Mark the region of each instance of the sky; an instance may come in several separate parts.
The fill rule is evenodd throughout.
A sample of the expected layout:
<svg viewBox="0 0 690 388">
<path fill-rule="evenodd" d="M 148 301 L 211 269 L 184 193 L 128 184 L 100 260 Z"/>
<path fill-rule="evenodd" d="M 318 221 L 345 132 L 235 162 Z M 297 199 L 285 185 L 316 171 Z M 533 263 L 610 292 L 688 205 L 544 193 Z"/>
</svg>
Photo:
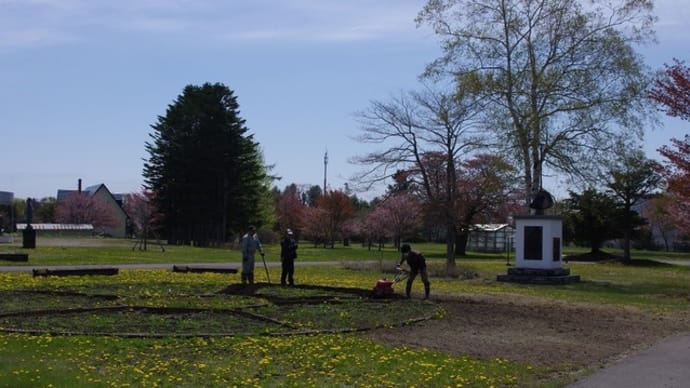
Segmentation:
<svg viewBox="0 0 690 388">
<path fill-rule="evenodd" d="M 372 148 L 353 139 L 360 133 L 355 113 L 366 109 L 373 100 L 384 101 L 401 91 L 420 89 L 420 72 L 440 54 L 437 37 L 426 27 L 417 27 L 413 20 L 426 1 L 420 0 L 267 0 L 238 1 L 206 0 L 0 0 L 0 167 L 0 190 L 14 193 L 15 198 L 42 198 L 56 195 L 58 189 L 76 189 L 79 178 L 87 186 L 103 183 L 114 193 L 139 192 L 143 186 L 142 170 L 152 126 L 188 85 L 219 82 L 233 90 L 250 133 L 259 141 L 266 163 L 275 166 L 272 173 L 283 178 L 275 184 L 281 189 L 292 183 L 300 185 L 324 185 L 324 153 L 329 153 L 326 172 L 328 189 L 342 189 L 361 168 L 348 161 Z M 690 7 L 675 0 L 655 0 L 657 44 L 639 48 L 649 67 L 657 70 L 674 58 L 690 61 Z M 648 157 L 659 159 L 656 149 L 688 133 L 689 122 L 663 118 L 663 127 L 647 133 L 644 146 Z M 358 193 L 365 200 L 378 192 Z"/>
</svg>

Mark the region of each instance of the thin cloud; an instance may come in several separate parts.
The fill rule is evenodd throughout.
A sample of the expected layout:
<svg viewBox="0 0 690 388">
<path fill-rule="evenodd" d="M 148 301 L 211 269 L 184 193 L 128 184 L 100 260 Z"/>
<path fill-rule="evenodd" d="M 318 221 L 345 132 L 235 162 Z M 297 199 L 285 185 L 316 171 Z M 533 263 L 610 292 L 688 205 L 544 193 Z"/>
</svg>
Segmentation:
<svg viewBox="0 0 690 388">
<path fill-rule="evenodd" d="M 139 13 L 126 22 L 126 28 L 153 33 L 182 33 L 235 41 L 246 41 L 250 42 L 284 40 L 314 42 L 332 41 L 337 42 L 366 40 L 398 37 L 415 31 L 414 18 L 418 9 L 419 1 L 396 2 L 387 7 L 378 2 L 303 1 L 260 1 L 242 5 L 226 6 L 215 8 L 206 3 L 195 3 L 189 7 L 148 8 L 147 12 Z"/>
<path fill-rule="evenodd" d="M 421 0 L 354 1 L 298 0 L 289 1 L 263 0 L 248 2 L 169 0 L 144 1 L 122 0 L 117 2 L 73 0 L 0 0 L 0 4 L 6 12 L 0 18 L 0 36 L 3 40 L 2 46 L 13 47 L 60 44 L 80 39 L 98 39 L 98 33 L 133 34 L 142 39 L 149 35 L 181 35 L 211 39 L 254 42 L 287 39 L 292 41 L 315 42 L 331 41 L 336 42 L 361 41 L 376 39 L 403 39 L 405 35 L 415 33 L 414 17 L 423 4 Z"/>
<path fill-rule="evenodd" d="M 19 48 L 62 44 L 77 41 L 79 37 L 57 30 L 53 30 L 45 28 L 18 28 L 15 29 L 0 31 L 0 49 L 6 49 Z"/>
</svg>

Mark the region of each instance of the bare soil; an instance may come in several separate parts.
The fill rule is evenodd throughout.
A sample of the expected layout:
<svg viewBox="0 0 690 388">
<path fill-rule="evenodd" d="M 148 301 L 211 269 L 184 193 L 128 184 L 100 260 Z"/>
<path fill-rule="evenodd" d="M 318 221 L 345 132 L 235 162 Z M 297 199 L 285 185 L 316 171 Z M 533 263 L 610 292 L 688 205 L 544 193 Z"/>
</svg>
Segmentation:
<svg viewBox="0 0 690 388">
<path fill-rule="evenodd" d="M 578 369 L 601 366 L 644 348 L 674 333 L 690 331 L 690 313 L 678 313 L 661 315 L 630 308 L 606 307 L 595 305 L 568 303 L 527 296 L 503 295 L 432 296 L 432 301 L 439 303 L 447 312 L 444 318 L 399 328 L 375 330 L 364 334 L 370 338 L 394 345 L 403 345 L 484 359 L 498 358 L 543 367 L 557 366 Z"/>
</svg>

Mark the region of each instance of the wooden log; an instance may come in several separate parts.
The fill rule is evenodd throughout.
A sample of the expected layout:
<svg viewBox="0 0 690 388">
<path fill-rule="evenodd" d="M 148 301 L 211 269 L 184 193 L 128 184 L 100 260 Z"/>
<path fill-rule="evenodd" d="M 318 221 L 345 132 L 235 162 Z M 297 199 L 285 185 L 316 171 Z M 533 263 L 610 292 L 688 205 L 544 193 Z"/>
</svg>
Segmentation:
<svg viewBox="0 0 690 388">
<path fill-rule="evenodd" d="M 173 265 L 173 272 L 177 272 L 188 273 L 186 272 L 197 273 L 209 272 L 218 273 L 237 273 L 239 269 L 233 268 L 223 267 L 201 266 L 177 265 Z"/>
<path fill-rule="evenodd" d="M 28 260 L 28 253 L 21 253 L 7 252 L 4 252 L 0 253 L 0 260 L 3 260 L 17 262 L 27 262 Z"/>
<path fill-rule="evenodd" d="M 72 276 L 95 275 L 104 275 L 109 276 L 116 275 L 120 272 L 118 268 L 108 267 L 96 267 L 94 268 L 72 268 L 50 269 L 33 269 L 32 272 L 34 277 L 41 276 Z"/>
</svg>

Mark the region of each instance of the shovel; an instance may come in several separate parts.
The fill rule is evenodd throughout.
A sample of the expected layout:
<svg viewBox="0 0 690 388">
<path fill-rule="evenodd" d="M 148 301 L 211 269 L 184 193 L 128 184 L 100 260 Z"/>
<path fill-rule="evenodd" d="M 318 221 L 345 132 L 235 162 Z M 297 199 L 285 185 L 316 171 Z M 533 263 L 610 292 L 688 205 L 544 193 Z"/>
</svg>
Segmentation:
<svg viewBox="0 0 690 388">
<path fill-rule="evenodd" d="M 262 259 L 266 274 L 268 283 L 271 284 L 269 273 L 265 259 L 265 256 L 262 252 L 261 255 Z"/>
</svg>

